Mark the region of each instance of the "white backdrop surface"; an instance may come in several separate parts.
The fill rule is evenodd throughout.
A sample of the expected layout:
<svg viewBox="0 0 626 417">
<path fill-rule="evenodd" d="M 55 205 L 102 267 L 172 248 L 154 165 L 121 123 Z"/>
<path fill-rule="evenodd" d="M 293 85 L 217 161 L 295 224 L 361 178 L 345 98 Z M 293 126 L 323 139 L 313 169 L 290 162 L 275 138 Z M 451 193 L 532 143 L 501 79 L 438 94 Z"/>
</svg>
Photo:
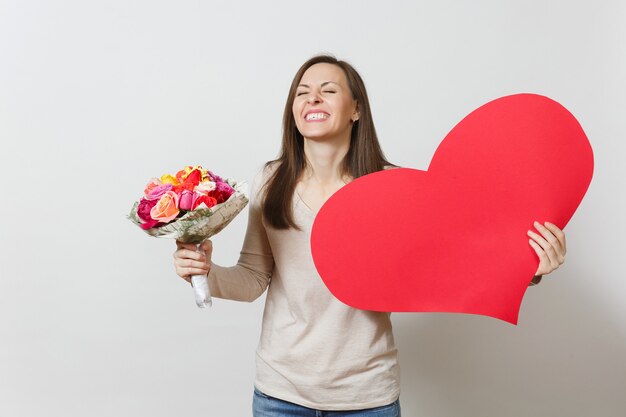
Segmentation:
<svg viewBox="0 0 626 417">
<path fill-rule="evenodd" d="M 450 129 L 469 112 L 493 98 L 520 92 L 544 94 L 560 102 L 578 118 L 595 150 L 595 173 L 589 192 L 565 230 L 568 240 L 567 262 L 525 295 L 518 327 L 487 317 L 453 314 L 392 314 L 402 369 L 402 415 L 446 417 L 459 416 L 622 416 L 626 407 L 626 286 L 623 262 L 625 221 L 626 3 L 618 1 L 318 1 L 313 3 L 288 1 L 0 1 L 0 170 L 4 183 L 0 207 L 0 415 L 15 417 L 48 416 L 250 416 L 255 351 L 265 296 L 250 304 L 216 299 L 211 311 L 196 308 L 190 286 L 174 274 L 172 241 L 150 239 L 124 218 L 149 178 L 193 163 L 239 179 L 250 179 L 265 161 L 274 158 L 279 150 L 282 112 L 290 82 L 300 64 L 314 54 L 327 51 L 353 64 L 366 81 L 379 137 L 388 158 L 398 165 L 426 169 L 436 147 Z M 214 262 L 231 266 L 238 259 L 247 219 L 247 211 L 214 239 Z"/>
</svg>

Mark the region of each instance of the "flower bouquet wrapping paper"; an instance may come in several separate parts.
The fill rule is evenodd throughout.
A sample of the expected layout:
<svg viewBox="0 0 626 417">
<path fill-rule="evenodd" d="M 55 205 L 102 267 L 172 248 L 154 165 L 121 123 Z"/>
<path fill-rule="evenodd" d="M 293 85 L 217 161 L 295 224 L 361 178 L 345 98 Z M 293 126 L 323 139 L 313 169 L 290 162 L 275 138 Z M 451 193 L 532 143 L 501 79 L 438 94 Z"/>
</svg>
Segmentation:
<svg viewBox="0 0 626 417">
<path fill-rule="evenodd" d="M 158 178 L 152 178 L 145 188 L 143 197 L 134 204 L 127 218 L 152 237 L 172 238 L 182 242 L 199 245 L 205 240 L 220 232 L 244 209 L 248 202 L 247 182 L 237 182 L 231 179 L 224 179 L 200 166 L 187 166 L 174 175 L 165 174 Z M 197 307 L 204 308 L 212 305 L 207 276 L 192 276 L 191 283 L 194 290 Z"/>
</svg>

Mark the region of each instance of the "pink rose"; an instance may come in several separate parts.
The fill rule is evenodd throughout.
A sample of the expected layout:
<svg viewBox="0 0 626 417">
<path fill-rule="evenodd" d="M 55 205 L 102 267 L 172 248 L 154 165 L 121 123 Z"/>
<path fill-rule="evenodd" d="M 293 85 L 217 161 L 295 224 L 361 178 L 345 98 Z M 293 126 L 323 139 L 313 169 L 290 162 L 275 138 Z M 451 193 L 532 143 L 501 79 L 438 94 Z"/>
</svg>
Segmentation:
<svg viewBox="0 0 626 417">
<path fill-rule="evenodd" d="M 146 186 L 144 190 L 144 198 L 148 198 L 147 197 L 152 189 L 163 184 L 160 179 L 156 178 L 152 178 L 148 184 Z"/>
<path fill-rule="evenodd" d="M 207 170 L 208 175 L 212 178 L 214 182 L 219 182 L 217 183 L 223 182 L 223 179 L 209 170 Z"/>
<path fill-rule="evenodd" d="M 187 190 L 183 190 L 179 202 L 179 208 L 182 210 L 192 210 L 194 206 L 196 199 L 197 201 L 198 196 L 195 192 Z"/>
<path fill-rule="evenodd" d="M 172 189 L 172 184 L 164 184 L 153 187 L 149 190 L 145 196 L 146 200 L 158 200 L 166 193 Z"/>
</svg>

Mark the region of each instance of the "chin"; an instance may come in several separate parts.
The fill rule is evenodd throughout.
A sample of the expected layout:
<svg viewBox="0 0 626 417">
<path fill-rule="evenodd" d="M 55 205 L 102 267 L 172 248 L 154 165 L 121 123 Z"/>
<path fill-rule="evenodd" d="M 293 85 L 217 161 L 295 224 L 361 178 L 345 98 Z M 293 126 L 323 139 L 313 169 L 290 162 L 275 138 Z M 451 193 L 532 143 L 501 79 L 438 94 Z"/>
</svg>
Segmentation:
<svg viewBox="0 0 626 417">
<path fill-rule="evenodd" d="M 306 138 L 309 139 L 323 139 L 328 136 L 328 133 L 322 132 L 305 132 L 301 134 Z"/>
</svg>

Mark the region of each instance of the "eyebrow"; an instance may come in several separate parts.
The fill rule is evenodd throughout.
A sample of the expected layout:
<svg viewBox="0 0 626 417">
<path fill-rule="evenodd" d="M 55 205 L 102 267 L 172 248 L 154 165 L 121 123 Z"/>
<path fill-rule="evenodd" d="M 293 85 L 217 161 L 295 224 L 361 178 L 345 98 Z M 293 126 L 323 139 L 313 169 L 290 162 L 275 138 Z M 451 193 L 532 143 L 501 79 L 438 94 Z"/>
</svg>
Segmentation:
<svg viewBox="0 0 626 417">
<path fill-rule="evenodd" d="M 340 87 L 341 86 L 337 83 L 333 81 L 326 81 L 321 84 L 321 87 L 323 87 L 328 84 L 331 83 L 333 83 Z M 298 87 L 305 87 L 309 88 L 309 85 L 307 84 L 299 84 Z"/>
</svg>

